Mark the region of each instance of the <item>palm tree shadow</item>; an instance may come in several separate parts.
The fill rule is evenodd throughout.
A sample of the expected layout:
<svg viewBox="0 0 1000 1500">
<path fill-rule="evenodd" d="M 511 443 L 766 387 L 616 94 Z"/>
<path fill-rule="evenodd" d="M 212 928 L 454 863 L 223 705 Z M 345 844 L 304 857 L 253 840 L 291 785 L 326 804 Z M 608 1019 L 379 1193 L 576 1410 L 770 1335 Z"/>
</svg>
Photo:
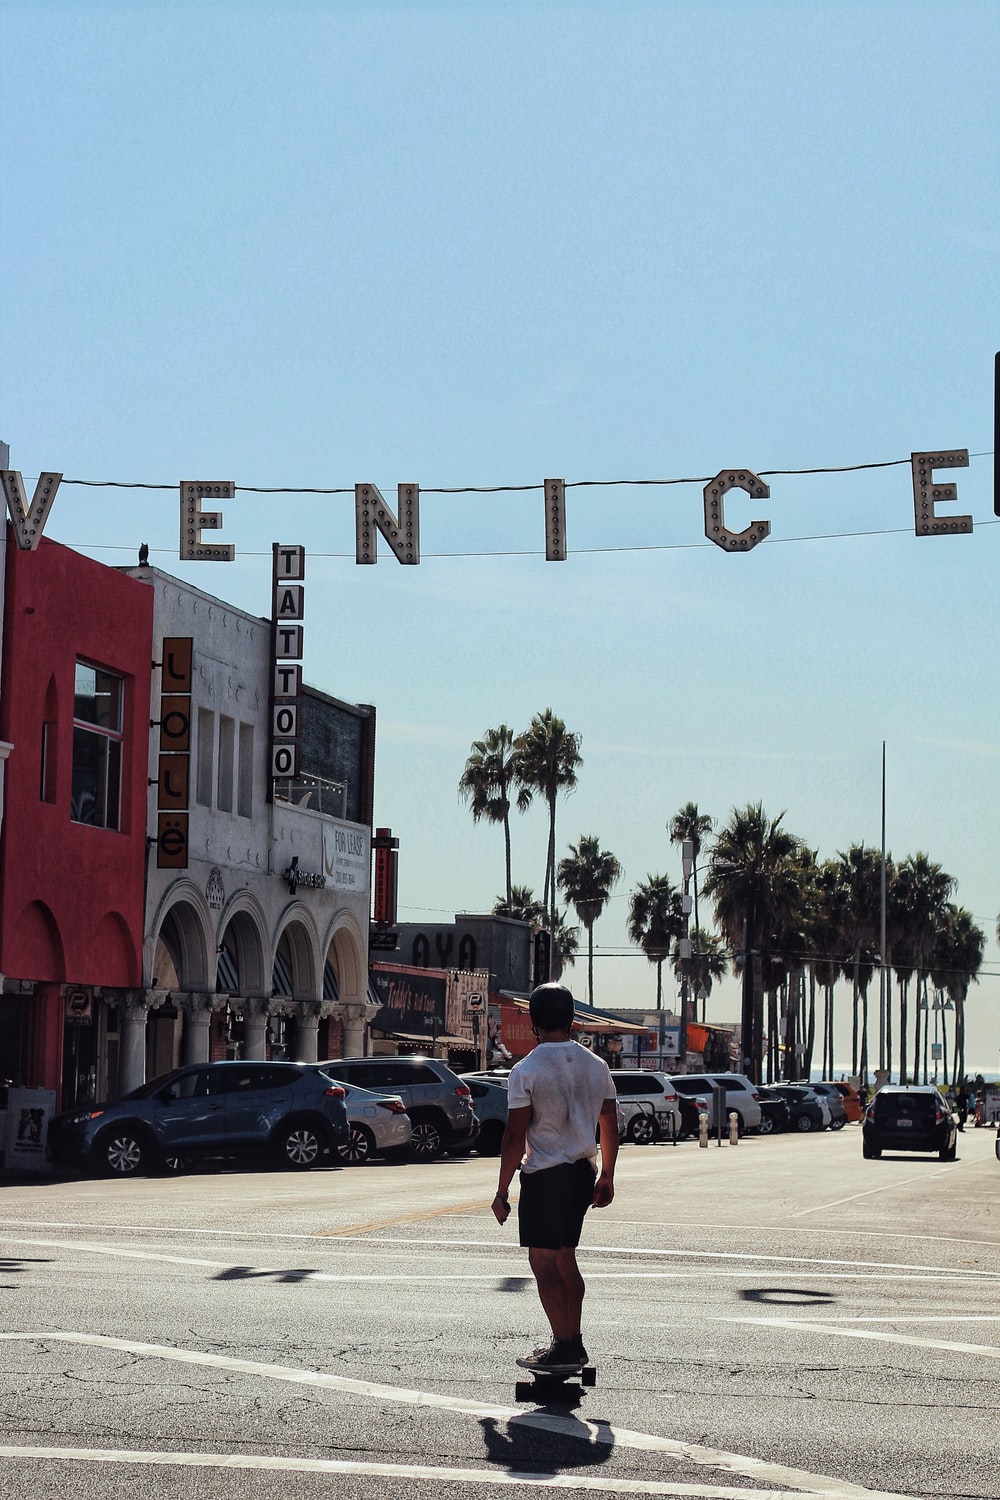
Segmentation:
<svg viewBox="0 0 1000 1500">
<path fill-rule="evenodd" d="M 566 1429 L 554 1432 L 532 1421 L 530 1414 L 510 1419 L 504 1433 L 495 1417 L 482 1418 L 480 1423 L 489 1460 L 524 1478 L 549 1477 L 563 1470 L 608 1463 L 614 1449 L 614 1437 L 609 1424 L 603 1421 L 587 1424 L 570 1416 L 567 1411 L 568 1403 L 539 1408 L 547 1414 L 557 1413 L 566 1418 Z M 592 1429 L 595 1425 L 598 1429 L 596 1437 Z"/>
</svg>

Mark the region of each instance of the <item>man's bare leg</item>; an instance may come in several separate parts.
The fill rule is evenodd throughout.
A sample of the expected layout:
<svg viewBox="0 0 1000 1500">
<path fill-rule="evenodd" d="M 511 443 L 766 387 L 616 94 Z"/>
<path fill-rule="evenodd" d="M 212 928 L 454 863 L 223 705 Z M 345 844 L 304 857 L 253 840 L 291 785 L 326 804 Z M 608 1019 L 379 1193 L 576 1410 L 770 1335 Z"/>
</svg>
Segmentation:
<svg viewBox="0 0 1000 1500">
<path fill-rule="evenodd" d="M 534 1247 L 529 1249 L 529 1264 L 536 1280 L 538 1295 L 555 1339 L 565 1342 L 580 1337 L 582 1308 L 585 1292 L 585 1284 L 577 1264 L 575 1249 L 570 1246 L 555 1250 Z"/>
</svg>

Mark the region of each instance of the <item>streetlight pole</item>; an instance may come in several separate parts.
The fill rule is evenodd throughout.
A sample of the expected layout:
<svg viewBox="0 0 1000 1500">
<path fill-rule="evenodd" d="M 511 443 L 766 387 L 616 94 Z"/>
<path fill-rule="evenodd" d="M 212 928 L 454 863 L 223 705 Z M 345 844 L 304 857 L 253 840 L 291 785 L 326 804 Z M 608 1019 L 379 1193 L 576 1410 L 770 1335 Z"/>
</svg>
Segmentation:
<svg viewBox="0 0 1000 1500">
<path fill-rule="evenodd" d="M 681 1016 L 679 1046 L 682 1071 L 686 1071 L 687 1061 L 687 1036 L 689 995 L 690 991 L 689 978 L 691 947 L 689 928 L 692 903 L 689 886 L 694 865 L 694 846 L 692 840 L 684 840 L 682 844 L 682 863 L 683 893 L 682 898 L 683 934 L 678 941 L 678 955 L 681 966 Z"/>
</svg>

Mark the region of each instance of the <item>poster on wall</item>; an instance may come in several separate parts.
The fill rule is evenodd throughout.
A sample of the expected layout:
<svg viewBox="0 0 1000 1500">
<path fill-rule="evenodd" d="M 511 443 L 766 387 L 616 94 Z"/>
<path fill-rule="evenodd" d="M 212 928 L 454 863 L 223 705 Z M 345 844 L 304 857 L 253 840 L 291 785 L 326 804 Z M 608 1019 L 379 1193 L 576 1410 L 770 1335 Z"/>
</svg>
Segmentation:
<svg viewBox="0 0 1000 1500">
<path fill-rule="evenodd" d="M 10 1088 L 8 1092 L 7 1125 L 4 1164 L 7 1169 L 28 1172 L 47 1172 L 46 1141 L 48 1123 L 55 1111 L 55 1091 L 38 1088 Z"/>
</svg>

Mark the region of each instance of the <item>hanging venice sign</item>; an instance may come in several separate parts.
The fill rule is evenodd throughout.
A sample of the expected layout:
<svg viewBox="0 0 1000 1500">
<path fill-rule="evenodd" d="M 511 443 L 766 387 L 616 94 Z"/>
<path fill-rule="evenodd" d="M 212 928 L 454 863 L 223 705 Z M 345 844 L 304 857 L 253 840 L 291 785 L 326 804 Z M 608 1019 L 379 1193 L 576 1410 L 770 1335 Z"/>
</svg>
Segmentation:
<svg viewBox="0 0 1000 1500">
<path fill-rule="evenodd" d="M 374 484 L 355 484 L 356 564 L 374 564 L 377 560 L 377 539 L 380 534 L 400 564 L 417 565 L 420 560 L 419 484 L 398 484 L 396 513 Z M 969 466 L 968 449 L 954 449 L 910 454 L 915 534 L 919 537 L 973 532 L 973 517 L 939 512 L 938 507 L 958 500 L 958 486 L 935 478 L 937 470 Z M 184 561 L 232 562 L 236 556 L 235 545 L 204 540 L 203 533 L 222 529 L 223 512 L 205 507 L 235 498 L 237 485 L 230 481 L 185 481 L 180 484 L 180 519 L 179 558 Z M 754 500 L 768 500 L 771 487 L 749 467 L 722 469 L 703 489 L 705 536 L 726 552 L 748 552 L 769 536 L 772 527 L 767 519 L 754 520 L 741 530 L 733 531 L 726 523 L 725 497 L 734 490 L 743 491 Z M 36 550 L 63 474 L 48 471 L 39 477 L 30 504 L 19 471 L 2 469 L 0 477 L 18 548 Z M 568 554 L 564 479 L 551 478 L 543 483 L 545 552 L 547 561 L 565 561 Z"/>
</svg>

